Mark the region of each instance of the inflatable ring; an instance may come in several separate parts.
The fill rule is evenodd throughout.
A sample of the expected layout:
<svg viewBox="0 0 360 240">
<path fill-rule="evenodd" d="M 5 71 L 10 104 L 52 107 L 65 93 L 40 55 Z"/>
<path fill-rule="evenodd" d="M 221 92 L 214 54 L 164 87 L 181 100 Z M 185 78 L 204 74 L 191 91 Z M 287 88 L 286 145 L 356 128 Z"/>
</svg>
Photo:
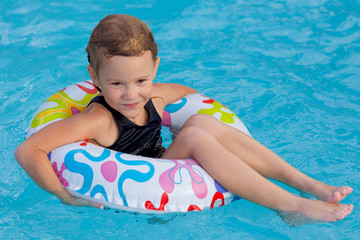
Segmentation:
<svg viewBox="0 0 360 240">
<path fill-rule="evenodd" d="M 201 168 L 197 162 L 192 159 L 158 159 L 132 155 L 114 151 L 94 144 L 85 140 L 65 145 L 53 150 L 49 155 L 49 159 L 63 186 L 74 196 L 86 199 L 95 202 L 102 203 L 107 207 L 129 211 L 138 212 L 153 213 L 199 211 L 221 206 L 238 199 L 235 195 L 223 188 Z M 48 124 L 71 116 L 83 111 L 87 106 L 91 99 L 99 93 L 90 81 L 85 81 L 70 86 L 58 92 L 46 100 L 36 112 L 26 133 L 27 138 Z M 190 94 L 166 107 L 163 118 L 163 124 L 175 131 L 179 130 L 184 122 L 193 114 L 200 113 L 211 115 L 225 123 L 230 125 L 248 134 L 246 127 L 234 113 L 220 103 L 200 94 Z"/>
</svg>

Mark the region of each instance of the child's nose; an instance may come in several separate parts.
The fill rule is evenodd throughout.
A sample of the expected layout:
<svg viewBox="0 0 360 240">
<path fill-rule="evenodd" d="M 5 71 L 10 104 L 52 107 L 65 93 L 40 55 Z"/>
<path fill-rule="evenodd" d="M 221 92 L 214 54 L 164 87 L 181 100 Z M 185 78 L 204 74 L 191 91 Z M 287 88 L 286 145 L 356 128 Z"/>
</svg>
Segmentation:
<svg viewBox="0 0 360 240">
<path fill-rule="evenodd" d="M 138 90 L 136 86 L 128 86 L 127 89 L 125 96 L 128 99 L 136 99 L 134 98 L 138 97 Z"/>
</svg>

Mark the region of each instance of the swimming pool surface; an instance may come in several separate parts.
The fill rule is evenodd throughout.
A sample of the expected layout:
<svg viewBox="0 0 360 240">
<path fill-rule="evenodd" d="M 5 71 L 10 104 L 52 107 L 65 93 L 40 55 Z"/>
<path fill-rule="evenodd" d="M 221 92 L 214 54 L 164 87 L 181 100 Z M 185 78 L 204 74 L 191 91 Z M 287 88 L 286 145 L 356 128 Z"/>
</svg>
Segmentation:
<svg viewBox="0 0 360 240">
<path fill-rule="evenodd" d="M 360 239 L 359 189 L 360 183 L 360 0 L 334 1 L 328 0 L 220 1 L 93 1 L 58 1 L 20 0 L 0 2 L 0 90 L 1 95 L 0 114 L 0 144 L 2 156 L 0 163 L 0 239 L 219 239 Z M 101 18 L 112 13 L 130 14 L 140 18 L 149 24 L 159 45 L 161 63 L 156 81 L 182 83 L 197 89 L 201 92 L 220 101 L 238 114 L 256 139 L 274 151 L 295 167 L 315 178 L 333 185 L 351 185 L 355 191 L 343 201 L 354 204 L 355 208 L 352 214 L 340 222 L 311 224 L 293 228 L 289 227 L 272 211 L 243 200 L 210 211 L 163 215 L 159 216 L 85 208 L 70 207 L 60 203 L 58 199 L 37 187 L 17 164 L 13 155 L 15 148 L 25 139 L 24 131 L 37 107 L 53 93 L 73 83 L 89 79 L 86 68 L 87 62 L 85 48 L 91 31 Z M 300 193 L 284 186 L 296 195 Z"/>
</svg>

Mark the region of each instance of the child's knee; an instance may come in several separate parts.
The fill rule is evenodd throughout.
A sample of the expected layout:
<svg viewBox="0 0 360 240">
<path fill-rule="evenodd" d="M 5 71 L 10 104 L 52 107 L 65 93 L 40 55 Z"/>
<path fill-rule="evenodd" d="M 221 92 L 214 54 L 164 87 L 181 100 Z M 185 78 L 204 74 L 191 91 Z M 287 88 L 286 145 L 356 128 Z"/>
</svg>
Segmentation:
<svg viewBox="0 0 360 240">
<path fill-rule="evenodd" d="M 187 127 L 182 129 L 177 136 L 178 140 L 180 140 L 185 144 L 189 146 L 195 146 L 197 143 L 198 142 L 207 137 L 208 137 L 209 134 L 203 129 L 196 126 L 187 126 Z"/>
<path fill-rule="evenodd" d="M 207 128 L 214 127 L 214 124 L 217 124 L 217 120 L 213 117 L 208 115 L 202 114 L 196 114 L 187 119 L 183 126 L 183 128 L 189 127 L 190 126 L 194 126 L 202 128 Z"/>
</svg>

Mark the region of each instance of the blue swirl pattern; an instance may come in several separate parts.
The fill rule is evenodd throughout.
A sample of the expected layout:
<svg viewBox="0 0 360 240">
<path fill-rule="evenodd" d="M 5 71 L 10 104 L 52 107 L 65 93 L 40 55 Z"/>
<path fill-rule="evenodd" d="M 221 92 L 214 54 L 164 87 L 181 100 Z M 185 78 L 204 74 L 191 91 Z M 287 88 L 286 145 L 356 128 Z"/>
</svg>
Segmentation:
<svg viewBox="0 0 360 240">
<path fill-rule="evenodd" d="M 131 179 L 137 182 L 145 182 L 149 180 L 153 177 L 155 170 L 154 166 L 149 162 L 142 160 L 125 160 L 121 158 L 122 153 L 115 153 L 115 158 L 121 163 L 125 165 L 132 166 L 145 165 L 149 167 L 149 171 L 146 173 L 142 173 L 142 172 L 131 169 L 123 172 L 119 179 L 118 184 L 118 190 L 121 198 L 123 202 L 124 206 L 128 206 L 128 205 L 123 189 L 123 185 L 126 179 Z"/>
<path fill-rule="evenodd" d="M 185 98 L 183 98 L 178 101 L 180 101 L 179 103 L 175 103 L 168 105 L 165 107 L 165 111 L 169 112 L 170 113 L 174 113 L 178 111 L 184 106 L 185 106 L 188 100 Z"/>
<path fill-rule="evenodd" d="M 94 174 L 92 169 L 88 164 L 76 161 L 75 159 L 75 155 L 79 153 L 83 154 L 86 158 L 94 162 L 99 162 L 106 159 L 110 156 L 111 153 L 109 149 L 104 149 L 103 153 L 99 156 L 98 157 L 94 156 L 93 157 L 90 153 L 83 149 L 76 149 L 69 151 L 66 155 L 64 160 L 65 166 L 69 171 L 81 174 L 84 178 L 84 182 L 82 187 L 78 190 L 76 190 L 78 193 L 83 194 L 87 193 L 90 189 L 93 180 Z"/>
<path fill-rule="evenodd" d="M 101 185 L 97 184 L 99 185 L 94 186 L 90 194 L 91 197 L 95 197 L 95 195 L 99 193 L 103 195 L 105 200 L 105 201 L 109 202 L 107 194 L 105 188 Z"/>
</svg>

